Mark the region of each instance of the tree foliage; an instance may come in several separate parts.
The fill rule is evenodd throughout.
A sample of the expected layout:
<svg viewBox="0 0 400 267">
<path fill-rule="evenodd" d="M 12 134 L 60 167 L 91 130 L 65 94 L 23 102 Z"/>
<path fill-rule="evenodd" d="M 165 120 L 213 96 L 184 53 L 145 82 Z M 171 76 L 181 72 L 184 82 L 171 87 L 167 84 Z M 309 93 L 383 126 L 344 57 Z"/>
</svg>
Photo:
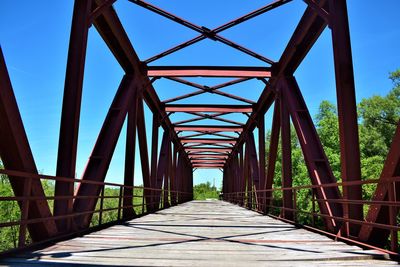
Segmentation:
<svg viewBox="0 0 400 267">
<path fill-rule="evenodd" d="M 210 182 L 207 181 L 206 183 L 201 183 L 197 185 L 194 185 L 193 189 L 194 199 L 197 200 L 214 199 L 218 199 L 220 193 L 215 186 L 212 186 Z"/>
<path fill-rule="evenodd" d="M 400 69 L 390 74 L 390 78 L 393 82 L 393 88 L 386 96 L 376 95 L 364 99 L 358 104 L 360 149 L 361 157 L 361 169 L 362 179 L 374 179 L 379 178 L 385 159 L 391 144 L 394 133 L 400 118 Z M 319 110 L 314 119 L 316 128 L 325 152 L 335 177 L 339 181 L 341 181 L 341 173 L 340 150 L 339 131 L 337 109 L 335 105 L 328 101 L 322 101 L 319 106 Z M 293 126 L 291 130 L 293 177 L 293 186 L 310 184 L 310 180 L 307 168 L 304 163 L 303 155 Z M 297 208 L 306 212 L 311 212 L 311 190 L 304 190 L 297 191 Z M 278 153 L 274 179 L 274 187 L 280 188 L 282 184 L 281 175 L 281 141 L 279 141 Z M 374 184 L 362 185 L 364 199 L 371 199 L 376 187 Z M 280 206 L 282 195 L 280 191 L 274 191 L 274 206 Z M 309 223 L 311 218 L 307 215 L 303 215 L 299 214 L 298 221 L 301 223 Z M 267 151 L 266 155 L 268 155 L 270 132 L 267 132 Z M 369 208 L 366 205 L 365 212 Z M 278 209 L 273 211 L 279 213 Z"/>
</svg>

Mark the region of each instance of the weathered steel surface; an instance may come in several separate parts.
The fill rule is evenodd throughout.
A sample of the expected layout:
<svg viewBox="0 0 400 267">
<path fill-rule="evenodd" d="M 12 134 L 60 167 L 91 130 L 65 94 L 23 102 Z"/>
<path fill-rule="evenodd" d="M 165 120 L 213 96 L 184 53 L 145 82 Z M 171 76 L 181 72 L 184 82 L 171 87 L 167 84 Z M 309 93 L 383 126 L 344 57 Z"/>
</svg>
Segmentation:
<svg viewBox="0 0 400 267">
<path fill-rule="evenodd" d="M 341 157 L 341 176 L 344 182 L 361 181 L 360 152 L 358 129 L 358 121 L 356 101 L 354 75 L 351 48 L 346 2 L 345 0 L 329 0 L 330 26 L 332 30 L 332 40 L 334 55 L 336 81 L 337 101 L 339 125 L 339 130 Z M 343 198 L 351 200 L 362 200 L 362 185 L 343 186 Z M 345 214 L 348 218 L 356 220 L 363 220 L 363 209 L 362 205 L 351 204 L 344 210 L 349 214 Z M 359 231 L 359 225 L 354 224 L 350 224 L 349 234 L 353 236 L 357 236 Z"/>
<path fill-rule="evenodd" d="M 282 97 L 281 101 L 287 106 L 303 152 L 304 158 L 311 180 L 314 185 L 333 183 L 337 182 L 334 176 L 311 117 L 296 81 L 294 77 L 285 78 L 281 87 L 282 93 Z M 324 201 L 319 203 L 320 208 L 322 213 L 331 216 L 342 217 L 343 214 L 342 205 Z M 338 187 L 328 187 L 330 188 L 318 189 L 317 194 L 320 199 L 341 199 L 341 195 L 339 191 Z M 341 223 L 333 219 L 326 219 L 325 222 L 328 229 L 333 232 L 338 231 L 340 227 Z"/>
<path fill-rule="evenodd" d="M 2 52 L 0 46 L 0 154 L 1 160 L 6 169 L 28 172 L 38 174 L 37 169 L 18 108 Z M 31 188 L 29 194 L 34 197 L 40 197 L 44 198 L 45 194 L 40 181 L 35 179 L 28 183 L 28 179 L 17 177 L 9 177 L 10 183 L 14 192 L 15 196 L 24 196 L 25 187 L 29 184 Z M 28 228 L 31 236 L 34 241 L 40 241 L 57 234 L 57 229 L 54 220 L 50 219 L 49 220 L 33 224 L 29 224 Z M 30 201 L 28 219 L 40 218 L 51 218 L 51 213 L 47 201 L 43 200 Z M 22 202 L 17 203 L 22 207 Z"/>
<path fill-rule="evenodd" d="M 400 123 L 399 121 L 392 143 L 379 179 L 382 183 L 378 184 L 373 197 L 372 200 L 375 201 L 389 200 L 389 195 L 390 189 L 394 194 L 394 199 L 399 200 L 400 198 L 399 182 L 394 183 L 392 182 L 386 182 L 392 177 L 400 176 Z M 362 225 L 359 235 L 359 240 L 380 246 L 385 246 L 387 242 L 390 231 L 384 229 L 374 228 L 373 226 Z M 370 205 L 365 221 L 370 222 L 387 224 L 391 220 L 390 215 L 397 219 L 398 208 L 394 208 L 394 214 L 390 214 L 388 206 L 376 205 Z"/>
<path fill-rule="evenodd" d="M 84 172 L 82 176 L 82 180 L 97 181 L 103 182 L 107 173 L 108 168 L 112 158 L 113 153 L 130 105 L 133 104 L 133 100 L 134 93 L 137 89 L 137 79 L 134 77 L 126 75 L 122 80 L 114 99 L 107 114 L 95 145 L 89 159 Z M 100 194 L 101 186 L 92 184 L 80 183 L 76 195 L 79 196 L 91 196 L 94 198 L 86 199 L 76 199 L 74 202 L 74 212 L 79 212 L 94 211 L 97 201 L 96 197 Z M 74 218 L 76 225 L 81 228 L 85 228 L 89 226 L 92 215 L 82 215 Z"/>
<path fill-rule="evenodd" d="M 73 19 L 71 29 L 68 57 L 65 82 L 61 119 L 56 176 L 75 178 L 76 170 L 76 163 L 80 115 L 82 92 L 86 53 L 89 26 L 88 21 L 93 1 L 91 0 L 86 0 L 82 1 L 75 1 Z M 57 216 L 67 215 L 73 212 L 73 198 L 68 199 L 58 199 L 54 201 L 54 215 Z M 74 184 L 71 182 L 57 181 L 55 185 L 55 196 L 68 196 L 72 197 L 74 193 Z M 68 232 L 70 227 L 68 218 L 55 221 L 60 232 Z"/>
</svg>

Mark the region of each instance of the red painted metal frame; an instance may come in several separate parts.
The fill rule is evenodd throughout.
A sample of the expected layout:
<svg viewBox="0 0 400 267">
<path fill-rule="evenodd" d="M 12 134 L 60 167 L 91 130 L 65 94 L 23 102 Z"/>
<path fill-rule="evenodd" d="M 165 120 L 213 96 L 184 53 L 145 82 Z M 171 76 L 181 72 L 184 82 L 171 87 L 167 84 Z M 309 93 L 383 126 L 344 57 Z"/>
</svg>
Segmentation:
<svg viewBox="0 0 400 267">
<path fill-rule="evenodd" d="M 358 131 L 358 120 L 356 102 L 353 66 L 346 4 L 346 0 L 329 0 L 329 19 L 332 35 L 332 40 L 334 56 L 336 81 L 337 102 L 338 110 L 341 159 L 341 174 L 343 181 L 361 181 L 360 153 Z M 361 185 L 357 185 L 343 188 L 343 195 L 345 199 L 356 200 L 362 199 L 362 190 Z M 360 205 L 347 205 L 345 208 L 346 216 L 352 219 L 359 220 L 363 220 L 363 207 Z M 359 231 L 359 225 L 350 224 L 347 230 L 347 235 L 357 236 Z"/>
<path fill-rule="evenodd" d="M 393 140 L 382 171 L 380 177 L 379 181 L 386 181 L 393 177 L 400 176 L 400 122 L 398 122 L 398 126 L 394 135 Z M 361 241 L 382 247 L 386 245 L 389 234 L 392 234 L 392 241 L 398 239 L 393 237 L 395 234 L 397 238 L 397 232 L 391 232 L 385 229 L 375 228 L 371 225 L 363 225 L 358 236 Z M 385 224 L 389 223 L 395 226 L 399 209 L 386 206 L 376 205 L 371 205 L 366 216 L 365 221 L 368 222 Z M 398 201 L 400 198 L 399 182 L 395 182 L 391 183 L 383 183 L 378 185 L 371 201 Z M 397 248 L 398 244 L 392 242 L 392 246 Z"/>
<path fill-rule="evenodd" d="M 164 17 L 176 22 L 182 25 L 202 34 L 202 36 L 194 38 L 194 39 L 178 46 L 178 49 L 172 49 L 172 52 L 175 52 L 180 49 L 189 45 L 191 45 L 201 40 L 203 36 L 212 40 L 221 42 L 233 48 L 267 63 L 272 64 L 274 63 L 274 61 L 256 53 L 225 38 L 217 34 L 217 33 L 236 25 L 242 20 L 244 21 L 256 16 L 264 12 L 272 9 L 289 1 L 287 0 L 277 1 L 273 3 L 264 9 L 263 8 L 261 13 L 260 10 L 250 13 L 243 17 L 236 20 L 235 22 L 224 25 L 214 30 L 211 30 L 205 27 L 201 27 L 183 19 L 172 14 L 153 5 L 148 3 L 141 0 L 129 0 L 129 1 L 145 8 Z M 161 54 L 163 55 L 171 53 L 171 49 Z M 160 56 L 155 56 L 156 59 L 160 58 Z"/>
<path fill-rule="evenodd" d="M 153 112 L 152 131 L 151 156 L 151 161 L 150 180 L 150 184 L 152 187 L 159 188 L 158 177 L 158 145 L 159 139 L 158 141 L 159 131 L 159 115 Z M 159 200 L 157 200 L 157 195 L 153 194 L 156 192 L 152 192 L 151 203 L 153 203 L 154 204 L 148 206 L 149 211 L 150 210 L 155 210 Z"/>
<path fill-rule="evenodd" d="M 238 18 L 234 20 L 224 24 L 210 31 L 217 34 L 232 27 L 256 17 L 264 13 L 280 6 L 291 1 L 292 0 L 278 0 L 264 6 L 256 10 Z M 194 38 L 170 49 L 157 55 L 145 60 L 145 63 L 149 63 L 154 61 L 187 47 L 207 38 L 209 36 L 202 34 Z M 268 63 L 273 63 L 270 59 Z"/>
<path fill-rule="evenodd" d="M 278 62 L 269 59 L 222 37 L 219 33 L 291 1 L 278 0 L 212 30 L 199 26 L 143 1 L 129 0 L 134 3 L 200 33 L 197 37 L 142 62 L 136 53 L 112 5 L 116 0 L 75 0 L 65 83 L 56 175 L 64 178 L 56 179 L 54 220 L 48 206 L 39 179 L 29 179 L 25 181 L 13 176 L 9 176 L 15 195 L 24 199 L 19 202 L 22 212 L 20 243 L 25 244 L 25 229 L 28 228 L 34 241 L 88 227 L 100 194 L 104 195 L 104 181 L 123 123 L 127 119 L 124 184 L 120 186 L 119 211 L 125 219 L 134 217 L 133 196 L 136 130 L 137 131 L 144 187 L 143 197 L 147 212 L 193 199 L 193 168 L 223 168 L 223 191 L 225 199 L 244 206 L 267 212 L 272 207 L 271 196 L 280 131 L 282 143 L 283 217 L 293 221 L 296 216 L 296 192 L 292 185 L 290 117 L 297 133 L 321 212 L 321 216 L 330 232 L 344 236 L 357 236 L 361 225 L 359 239 L 382 246 L 391 234 L 392 249 L 396 248 L 397 233 L 395 220 L 398 210 L 396 206 L 381 207 L 379 201 L 384 200 L 397 205 L 398 182 L 378 184 L 376 194 L 367 217 L 367 223 L 359 223 L 363 218 L 361 201 L 360 160 L 353 70 L 346 4 L 346 0 L 305 0 L 307 7 L 301 19 Z M 341 195 L 300 90 L 293 75 L 326 26 L 331 28 L 335 69 L 339 122 L 344 200 Z M 75 170 L 81 99 L 88 31 L 92 23 L 126 73 L 108 113 L 75 195 L 73 189 Z M 0 63 L 0 132 L 1 136 L 0 155 L 6 168 L 38 174 L 26 136 L 3 58 Z M 207 38 L 223 43 L 272 66 L 252 67 L 222 66 L 148 66 L 146 64 Z M 219 90 L 251 79 L 258 79 L 266 85 L 257 102 Z M 153 83 L 161 77 L 199 90 L 162 101 L 157 96 Z M 171 103 L 205 93 L 215 94 L 243 102 L 248 105 L 172 104 Z M 399 174 L 400 134 L 398 128 L 381 177 L 383 183 Z M 265 161 L 265 114 L 275 100 L 275 105 L 267 165 Z M 215 86 L 202 85 L 178 77 L 241 77 Z M 144 101 L 153 114 L 153 126 L 150 164 L 146 135 Z M 248 117 L 246 124 L 222 116 L 240 112 Z M 180 112 L 195 117 L 172 123 L 169 115 Z M 212 120 L 228 124 L 223 126 L 213 124 L 187 125 L 202 120 Z M 161 126 L 164 131 L 160 151 L 158 156 L 158 131 Z M 258 158 L 253 132 L 257 126 L 259 131 Z M 40 197 L 35 200 L 26 200 L 26 197 Z M 187 130 L 195 134 L 180 135 Z M 34 223 L 25 223 L 31 219 L 39 219 Z M 389 226 L 384 225 L 385 220 L 389 220 Z"/>
<path fill-rule="evenodd" d="M 288 77 L 283 79 L 280 89 L 282 90 L 282 97 L 281 101 L 285 101 L 284 103 L 288 109 L 291 116 L 294 127 L 296 130 L 311 180 L 314 185 L 319 185 L 327 183 L 333 183 L 337 181 L 333 174 L 328 160 L 325 154 L 321 143 L 313 122 L 296 81 L 293 77 Z M 342 217 L 343 213 L 342 206 L 335 203 L 329 203 L 325 202 L 319 204 L 322 213 L 331 216 Z M 319 188 L 316 193 L 320 199 L 341 199 L 341 195 L 338 188 L 329 188 L 325 189 Z M 340 222 L 333 220 L 326 220 L 326 226 L 332 233 L 340 229 Z"/>
<path fill-rule="evenodd" d="M 88 161 L 86 167 L 82 176 L 82 180 L 98 181 L 104 181 L 117 141 L 130 106 L 133 104 L 135 93 L 137 89 L 138 78 L 136 77 L 125 75 L 111 105 L 95 145 Z M 74 202 L 74 212 L 77 213 L 93 210 L 95 209 L 96 203 L 95 199 L 83 200 L 77 198 Z M 76 196 L 98 196 L 101 190 L 100 186 L 84 184 L 80 184 L 77 190 Z M 89 226 L 91 218 L 90 213 L 89 215 L 79 216 L 74 219 L 76 226 L 86 228 Z"/>
<path fill-rule="evenodd" d="M 283 100 L 281 96 L 280 105 L 280 112 L 281 136 L 282 158 L 282 187 L 287 188 L 292 187 L 292 159 L 291 142 L 290 119 L 290 115 L 284 99 Z M 293 221 L 293 212 L 289 209 L 293 209 L 293 192 L 290 190 L 283 190 L 283 207 L 287 209 L 282 209 L 282 217 Z"/>
<path fill-rule="evenodd" d="M 228 112 L 232 113 L 236 112 L 237 113 L 242 113 L 251 112 L 253 111 L 253 107 L 248 105 L 214 105 L 208 104 L 210 105 L 192 104 L 166 104 L 165 107 L 165 111 L 168 112 L 205 112 L 226 113 Z"/>
<path fill-rule="evenodd" d="M 61 120 L 57 164 L 56 175 L 75 178 L 76 168 L 76 160 L 78 140 L 78 136 L 80 113 L 85 61 L 89 26 L 88 21 L 90 17 L 93 0 L 85 0 L 83 1 L 75 1 L 73 18 L 72 22 L 65 82 L 63 102 Z M 64 200 L 56 200 L 54 203 L 54 216 L 70 214 L 73 210 L 73 202 L 71 198 Z M 73 196 L 74 192 L 73 184 L 59 181 L 56 181 L 55 190 L 55 195 L 60 196 Z M 70 226 L 69 221 L 63 220 L 58 220 L 57 224 L 59 231 L 68 231 Z"/>
<path fill-rule="evenodd" d="M 175 130 L 178 131 L 195 131 L 214 132 L 239 132 L 243 131 L 243 128 L 242 127 L 232 126 L 223 126 L 203 125 L 188 125 L 186 126 L 175 126 Z"/>
<path fill-rule="evenodd" d="M 242 83 L 253 78 L 242 78 L 236 79 L 220 84 L 213 86 L 208 86 L 202 85 L 192 82 L 180 78 L 174 77 L 164 77 L 164 78 L 183 84 L 196 88 L 201 90 L 194 91 L 188 94 L 182 95 L 168 99 L 163 101 L 163 103 L 169 103 L 189 98 L 198 95 L 206 93 L 217 94 L 228 98 L 233 99 L 244 102 L 248 104 L 254 104 L 255 102 L 251 100 L 235 95 L 224 92 L 218 89 L 220 89 L 237 84 Z"/>
<path fill-rule="evenodd" d="M 225 77 L 248 78 L 271 78 L 271 72 L 270 68 L 260 67 L 230 67 L 196 66 L 148 66 L 147 69 L 147 75 L 150 77 Z"/>
<path fill-rule="evenodd" d="M 6 66 L 2 51 L 0 46 L 0 141 L 0 157 L 5 169 L 23 171 L 34 174 L 38 174 L 36 166 L 19 111 Z M 20 197 L 40 197 L 44 198 L 45 194 L 40 180 L 33 180 L 29 184 L 27 180 L 17 176 L 9 176 L 9 180 L 15 196 Z M 23 226 L 20 229 L 28 229 L 33 241 L 40 241 L 51 237 L 57 234 L 57 229 L 54 219 L 49 220 Z M 26 211 L 26 219 L 51 218 L 51 212 L 47 201 L 39 199 L 25 203 L 19 201 L 18 203 L 22 211 L 24 204 Z M 24 232 L 22 237 L 25 238 Z"/>
<path fill-rule="evenodd" d="M 280 103 L 279 99 L 276 99 L 275 102 L 273 117 L 270 139 L 269 147 L 267 176 L 266 175 L 265 185 L 263 189 L 268 190 L 272 189 L 275 172 L 275 168 L 277 156 L 279 140 L 280 126 Z M 266 191 L 265 200 L 265 212 L 269 212 L 269 207 L 271 200 L 271 191 Z"/>
<path fill-rule="evenodd" d="M 134 174 L 135 164 L 136 142 L 137 113 L 138 101 L 138 90 L 135 90 L 134 94 L 132 97 L 132 102 L 128 110 L 127 124 L 126 143 L 125 158 L 124 181 L 124 185 L 128 186 L 124 188 L 123 197 L 123 206 L 128 208 L 123 208 L 123 218 L 126 219 L 134 217 L 135 213 L 134 209 L 128 207 L 133 204 L 133 197 L 134 193 L 132 188 L 129 187 L 134 186 Z"/>
</svg>

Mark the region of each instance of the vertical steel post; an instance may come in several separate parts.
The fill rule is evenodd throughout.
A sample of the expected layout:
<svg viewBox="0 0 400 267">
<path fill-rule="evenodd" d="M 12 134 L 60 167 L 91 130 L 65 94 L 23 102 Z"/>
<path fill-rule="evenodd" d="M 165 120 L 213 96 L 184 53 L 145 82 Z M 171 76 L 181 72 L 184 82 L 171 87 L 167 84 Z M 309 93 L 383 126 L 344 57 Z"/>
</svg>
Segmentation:
<svg viewBox="0 0 400 267">
<path fill-rule="evenodd" d="M 268 190 L 272 189 L 273 182 L 275 174 L 275 168 L 277 156 L 279 139 L 280 127 L 280 102 L 278 98 L 275 101 L 271 133 L 269 147 L 267 176 L 265 182 L 264 189 Z M 272 191 L 267 191 L 266 196 L 266 213 L 269 212 L 272 199 Z"/>
<path fill-rule="evenodd" d="M 23 193 L 23 197 L 25 198 L 22 202 L 21 209 L 21 223 L 19 229 L 19 236 L 18 247 L 24 247 L 26 244 L 26 234 L 27 224 L 22 222 L 28 220 L 29 212 L 29 204 L 30 200 L 29 199 L 31 196 L 31 186 L 32 178 L 26 178 L 26 180 L 24 184 Z"/>
<path fill-rule="evenodd" d="M 245 181 L 244 164 L 244 151 L 243 146 L 242 144 L 239 148 L 239 152 L 240 156 L 239 161 L 239 167 L 240 185 L 240 191 L 242 196 L 240 202 L 241 200 L 240 204 L 243 208 L 245 204 L 245 195 L 246 197 L 245 191 L 245 187 L 246 181 Z"/>
<path fill-rule="evenodd" d="M 152 134 L 151 155 L 151 170 L 150 175 L 151 183 L 151 187 L 156 188 L 158 188 L 157 183 L 157 165 L 158 143 L 159 121 L 159 116 L 157 113 L 153 113 L 152 130 Z M 151 210 L 154 210 L 156 207 L 155 201 L 156 202 L 160 201 L 155 199 L 158 194 L 158 192 L 154 191 L 152 191 L 151 195 L 152 195 L 151 199 L 153 204 L 151 206 Z"/>
<path fill-rule="evenodd" d="M 102 218 L 104 203 L 104 197 L 105 185 L 103 185 L 101 189 L 100 200 L 100 205 L 99 209 L 100 207 L 99 216 L 99 225 L 103 224 L 102 223 Z"/>
<path fill-rule="evenodd" d="M 93 0 L 75 0 L 71 30 L 66 73 L 62 110 L 58 151 L 56 175 L 63 177 L 75 178 L 76 160 L 78 137 L 80 113 L 82 92 L 85 63 L 88 34 L 89 22 Z M 54 202 L 54 215 L 59 216 L 71 214 L 73 206 L 74 182 L 56 181 L 55 186 L 55 196 L 70 196 L 70 199 L 56 199 Z M 61 219 L 56 221 L 59 232 L 69 232 L 71 219 Z"/>
<path fill-rule="evenodd" d="M 123 206 L 125 207 L 123 210 L 123 218 L 125 219 L 133 217 L 135 214 L 134 208 L 129 206 L 133 205 L 133 200 L 134 188 L 133 190 L 134 182 L 135 156 L 136 146 L 136 135 L 137 115 L 137 111 L 138 95 L 136 89 L 132 99 L 132 103 L 129 108 L 128 112 L 127 121 L 127 128 L 126 141 L 125 158 L 124 181 L 124 185 L 133 188 L 124 187 L 124 191 Z"/>
<path fill-rule="evenodd" d="M 285 105 L 283 100 L 281 100 L 280 103 L 281 127 L 281 134 L 282 156 L 282 187 L 287 188 L 292 187 L 292 165 L 291 144 L 290 121 L 290 116 L 287 108 Z M 292 190 L 283 190 L 283 208 L 293 209 L 293 195 Z M 287 219 L 293 220 L 293 212 L 290 210 L 283 209 L 282 216 Z"/>
<path fill-rule="evenodd" d="M 339 129 L 341 156 L 341 175 L 344 182 L 361 181 L 359 140 L 354 77 L 349 28 L 348 21 L 346 2 L 345 0 L 329 0 L 330 25 L 332 30 L 332 39 L 334 56 L 336 83 L 337 99 L 339 123 Z M 355 200 L 362 200 L 362 189 L 361 185 L 354 185 L 350 186 L 343 186 L 343 193 L 344 199 Z M 356 220 L 363 220 L 363 209 L 362 205 L 356 204 L 348 204 L 348 218 Z M 357 236 L 360 228 L 359 224 L 349 224 L 350 235 Z"/>
<path fill-rule="evenodd" d="M 140 98 L 137 103 L 138 107 L 137 114 L 137 130 L 139 147 L 141 164 L 142 174 L 143 180 L 143 184 L 145 188 L 149 188 L 152 186 L 150 176 L 149 160 L 148 155 L 148 150 L 146 132 L 144 112 L 143 104 L 143 100 L 144 99 Z M 147 214 L 150 211 L 151 207 L 152 200 L 151 196 L 152 192 L 148 189 L 144 189 L 143 192 L 146 204 L 146 210 Z"/>
<path fill-rule="evenodd" d="M 281 99 L 289 110 L 302 150 L 304 158 L 312 183 L 319 186 L 328 183 L 333 183 L 337 182 L 334 176 L 315 127 L 307 107 L 300 90 L 294 77 L 287 77 L 281 80 L 282 84 L 281 89 L 284 97 Z M 343 217 L 343 211 L 341 204 L 323 201 L 318 203 L 322 213 L 330 216 Z M 318 187 L 317 193 L 318 198 L 323 200 L 332 199 L 341 199 L 341 195 L 337 186 L 324 188 Z M 335 233 L 341 228 L 341 221 L 333 219 L 327 218 L 323 220 L 328 230 Z"/>
<path fill-rule="evenodd" d="M 134 93 L 138 86 L 138 78 L 130 75 L 125 75 L 122 80 L 107 114 L 97 139 L 82 176 L 82 181 L 92 181 L 103 182 L 106 176 L 117 142 L 129 108 L 132 104 Z M 74 212 L 78 213 L 90 211 L 93 213 L 75 216 L 74 221 L 79 228 L 84 228 L 89 227 L 92 216 L 101 190 L 101 186 L 97 184 L 80 183 L 77 189 L 76 196 L 83 196 L 91 198 L 77 198 L 74 202 Z"/>
<path fill-rule="evenodd" d="M 170 181 L 171 195 L 171 205 L 173 206 L 177 204 L 177 196 L 176 192 L 177 188 L 176 185 L 177 167 L 177 147 L 175 143 L 173 145 L 172 168 L 172 169 Z"/>
<path fill-rule="evenodd" d="M 169 139 L 169 133 L 166 131 L 164 131 L 162 139 L 162 142 L 158 161 L 157 172 L 155 175 L 155 184 L 156 185 L 152 186 L 158 190 L 161 190 L 163 186 L 163 181 L 167 180 L 168 155 L 169 145 L 170 140 Z M 155 208 L 158 209 L 160 202 L 162 199 L 162 191 L 155 191 L 154 197 L 153 201 L 155 202 Z"/>
<path fill-rule="evenodd" d="M 259 160 L 259 169 L 260 185 L 259 190 L 265 190 L 266 176 L 266 165 L 265 144 L 266 140 L 265 133 L 265 119 L 264 114 L 260 114 L 259 118 L 258 119 L 258 138 Z M 266 194 L 267 193 L 263 192 L 259 194 L 259 201 L 261 205 L 260 210 L 264 212 L 265 212 L 266 196 Z"/>
</svg>

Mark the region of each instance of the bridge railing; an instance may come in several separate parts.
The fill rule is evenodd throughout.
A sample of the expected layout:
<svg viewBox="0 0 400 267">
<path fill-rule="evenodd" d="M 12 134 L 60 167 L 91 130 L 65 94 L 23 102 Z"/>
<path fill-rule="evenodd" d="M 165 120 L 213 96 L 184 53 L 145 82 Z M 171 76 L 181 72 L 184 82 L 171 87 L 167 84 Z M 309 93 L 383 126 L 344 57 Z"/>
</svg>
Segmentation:
<svg viewBox="0 0 400 267">
<path fill-rule="evenodd" d="M 52 241 L 59 240 L 96 230 L 106 227 L 110 225 L 147 214 L 188 201 L 192 199 L 192 193 L 173 190 L 166 188 L 152 188 L 140 186 L 129 186 L 117 183 L 101 182 L 38 174 L 9 170 L 0 169 L 0 255 L 31 246 L 38 245 Z M 71 211 L 69 214 L 56 216 L 52 214 L 47 217 L 35 217 L 30 214 L 29 208 L 31 202 L 40 201 L 46 201 L 52 212 L 55 200 L 69 200 L 73 201 L 77 199 L 95 199 L 97 203 L 94 210 L 79 212 L 75 212 Z M 36 242 L 30 238 L 28 226 L 38 223 L 59 220 L 67 220 L 70 226 L 68 231 L 59 231 L 53 236 Z M 75 189 L 81 184 L 85 183 L 100 186 L 101 190 L 99 195 L 69 196 L 55 196 L 55 181 L 69 182 L 73 184 Z M 24 188 L 22 196 L 15 196 L 8 177 L 13 177 L 13 179 L 21 179 Z M 45 190 L 45 196 L 33 196 L 31 190 L 31 185 L 33 180 L 40 180 Z M 79 216 L 90 215 L 91 219 L 89 227 L 83 229 L 74 225 L 74 218 Z M 131 209 L 133 215 L 128 218 L 122 214 L 125 209 Z M 128 204 L 124 204 L 124 198 L 133 200 Z M 129 189 L 133 194 L 125 195 L 125 189 Z"/>
<path fill-rule="evenodd" d="M 400 229 L 399 225 L 400 219 L 398 212 L 400 208 L 400 201 L 396 198 L 400 180 L 400 177 L 391 177 L 389 178 L 371 179 L 360 181 L 345 182 L 315 185 L 306 185 L 290 187 L 278 187 L 267 190 L 257 190 L 254 188 L 245 192 L 241 192 L 223 193 L 224 200 L 273 217 L 325 234 L 336 239 L 340 239 L 344 241 L 379 250 L 392 254 L 399 255 L 399 239 L 398 237 Z M 380 200 L 374 200 L 375 196 L 359 200 L 347 199 L 322 199 L 318 197 L 316 193 L 317 189 L 322 190 L 329 187 L 338 187 L 342 193 L 345 186 L 350 188 L 355 185 L 361 185 L 364 191 L 374 192 L 377 186 L 386 186 L 388 195 Z M 366 227 L 375 228 L 385 230 L 390 232 L 387 241 L 387 245 L 382 248 L 368 244 L 357 236 L 352 236 L 349 233 L 349 225 L 358 225 L 359 228 Z M 345 212 L 341 217 L 321 213 L 318 204 L 323 202 L 340 204 Z M 389 217 L 386 222 L 381 222 L 367 221 L 366 216 L 372 205 L 375 209 L 387 208 Z M 364 212 L 364 219 L 360 220 L 350 219 L 346 211 L 349 205 L 362 205 Z M 334 233 L 328 231 L 325 227 L 323 221 L 327 219 L 333 220 L 341 225 L 340 229 Z M 292 196 L 292 203 L 285 205 L 283 199 L 284 192 L 291 192 Z"/>
</svg>

